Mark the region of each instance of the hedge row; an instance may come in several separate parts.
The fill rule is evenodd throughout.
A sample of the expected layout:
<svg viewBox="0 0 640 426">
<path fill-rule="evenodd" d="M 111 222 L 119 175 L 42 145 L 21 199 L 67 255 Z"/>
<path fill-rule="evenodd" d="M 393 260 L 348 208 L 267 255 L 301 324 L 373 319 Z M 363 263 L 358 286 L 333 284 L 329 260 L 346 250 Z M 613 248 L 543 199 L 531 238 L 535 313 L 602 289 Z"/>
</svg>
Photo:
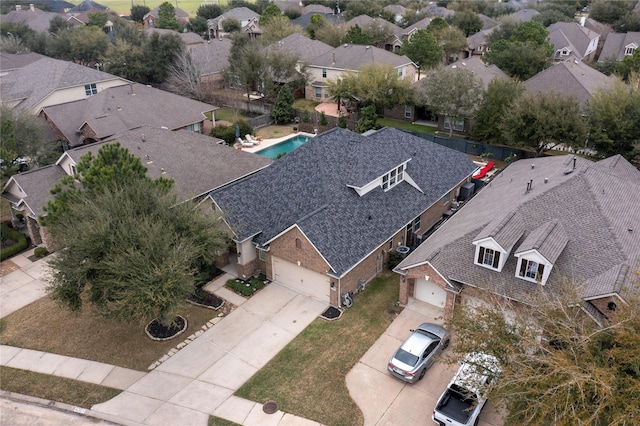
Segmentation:
<svg viewBox="0 0 640 426">
<path fill-rule="evenodd" d="M 0 250 L 0 260 L 4 260 L 24 250 L 28 247 L 29 243 L 27 237 L 22 233 L 13 229 L 9 223 L 5 223 L 0 227 L 0 231 L 2 234 L 2 239 L 9 239 L 17 242 L 13 245 Z"/>
</svg>

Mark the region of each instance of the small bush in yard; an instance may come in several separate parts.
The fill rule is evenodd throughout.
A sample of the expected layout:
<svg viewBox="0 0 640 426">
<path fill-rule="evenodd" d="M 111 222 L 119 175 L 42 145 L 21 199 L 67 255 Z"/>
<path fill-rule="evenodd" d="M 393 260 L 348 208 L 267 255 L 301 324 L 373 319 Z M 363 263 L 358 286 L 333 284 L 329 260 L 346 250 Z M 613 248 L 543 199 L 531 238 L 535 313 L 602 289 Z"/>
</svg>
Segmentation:
<svg viewBox="0 0 640 426">
<path fill-rule="evenodd" d="M 47 254 L 47 252 L 45 248 L 43 247 L 37 247 L 36 249 L 35 247 L 34 253 L 35 257 L 40 259 L 45 257 Z"/>
<path fill-rule="evenodd" d="M 250 296 L 265 286 L 264 281 L 258 278 L 253 277 L 245 281 L 240 279 L 231 279 L 227 280 L 225 286 L 242 295 L 246 297 Z"/>
</svg>

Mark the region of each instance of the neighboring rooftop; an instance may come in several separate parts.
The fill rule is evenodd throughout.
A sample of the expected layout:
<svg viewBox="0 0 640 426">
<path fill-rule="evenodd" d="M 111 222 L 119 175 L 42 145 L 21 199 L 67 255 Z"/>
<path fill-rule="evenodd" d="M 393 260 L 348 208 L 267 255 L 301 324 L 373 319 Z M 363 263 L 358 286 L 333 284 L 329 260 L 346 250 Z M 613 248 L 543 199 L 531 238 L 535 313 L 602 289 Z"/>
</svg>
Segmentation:
<svg viewBox="0 0 640 426">
<path fill-rule="evenodd" d="M 230 39 L 224 37 L 219 39 L 215 38 L 206 42 L 206 43 L 195 46 L 190 51 L 192 59 L 200 68 L 201 76 L 205 76 L 220 73 L 230 64 L 228 60 L 232 44 Z"/>
<path fill-rule="evenodd" d="M 413 63 L 408 57 L 395 54 L 386 50 L 371 46 L 349 44 L 345 44 L 335 48 L 328 52 L 315 58 L 309 62 L 310 65 L 337 69 L 354 70 L 360 70 L 364 65 L 372 63 L 385 64 L 389 64 L 397 67 Z"/>
<path fill-rule="evenodd" d="M 495 65 L 488 65 L 483 62 L 480 56 L 475 55 L 458 61 L 444 67 L 452 71 L 463 69 L 466 69 L 472 72 L 475 77 L 480 80 L 485 90 L 487 90 L 490 82 L 494 79 L 499 78 L 509 79 L 508 75 L 501 70 Z"/>
<path fill-rule="evenodd" d="M 611 88 L 615 82 L 615 77 L 607 76 L 579 60 L 575 59 L 557 63 L 537 74 L 524 82 L 526 93 L 554 92 L 560 94 L 566 97 L 575 97 L 582 108 L 598 90 Z"/>
<path fill-rule="evenodd" d="M 607 36 L 599 56 L 598 62 L 603 62 L 607 59 L 612 58 L 618 61 L 622 61 L 627 56 L 629 51 L 640 48 L 640 32 L 616 33 L 611 31 Z"/>
<path fill-rule="evenodd" d="M 23 8 L 21 5 L 16 5 L 16 9 L 2 16 L 2 23 L 9 23 L 7 22 L 26 25 L 37 32 L 49 32 L 51 18 L 63 16 L 54 12 L 48 12 L 35 8 L 31 3 L 30 7 Z"/>
<path fill-rule="evenodd" d="M 45 56 L 37 53 L 31 52 L 15 54 L 0 52 L 0 72 L 5 73 L 17 70 L 26 66 L 45 57 Z"/>
<path fill-rule="evenodd" d="M 299 33 L 294 33 L 277 42 L 273 43 L 270 47 L 278 49 L 278 50 L 298 57 L 301 62 L 309 62 L 315 58 L 324 54 L 334 49 L 333 47 L 318 40 L 313 40 Z"/>
</svg>

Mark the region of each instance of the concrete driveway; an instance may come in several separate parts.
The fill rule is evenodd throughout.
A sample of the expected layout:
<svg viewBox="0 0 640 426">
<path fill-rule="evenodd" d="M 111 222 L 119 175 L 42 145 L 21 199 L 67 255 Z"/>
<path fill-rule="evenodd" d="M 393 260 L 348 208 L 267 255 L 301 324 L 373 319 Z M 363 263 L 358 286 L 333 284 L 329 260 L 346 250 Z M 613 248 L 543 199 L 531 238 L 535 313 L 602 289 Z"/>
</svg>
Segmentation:
<svg viewBox="0 0 640 426">
<path fill-rule="evenodd" d="M 349 373 L 346 378 L 347 386 L 352 397 L 364 413 L 364 426 L 381 425 L 401 425 L 434 424 L 431 418 L 432 411 L 439 397 L 457 370 L 457 365 L 447 365 L 441 362 L 435 363 L 427 372 L 424 378 L 415 384 L 407 384 L 389 375 L 387 371 L 387 360 L 409 335 L 411 330 L 423 322 L 443 323 L 443 311 L 432 305 L 413 299 Z M 482 412 L 479 424 L 485 426 L 497 426 L 503 424 L 502 417 L 489 402 Z"/>
<path fill-rule="evenodd" d="M 263 414 L 261 404 L 233 396 L 236 390 L 285 346 L 312 321 L 326 309 L 326 304 L 286 288 L 275 282 L 266 287 L 169 359 L 109 401 L 91 407 L 95 411 L 117 417 L 130 423 L 150 425 L 206 425 L 210 414 L 244 425 L 274 425 L 301 424 L 312 425 L 316 423 L 280 412 L 270 415 Z"/>
</svg>

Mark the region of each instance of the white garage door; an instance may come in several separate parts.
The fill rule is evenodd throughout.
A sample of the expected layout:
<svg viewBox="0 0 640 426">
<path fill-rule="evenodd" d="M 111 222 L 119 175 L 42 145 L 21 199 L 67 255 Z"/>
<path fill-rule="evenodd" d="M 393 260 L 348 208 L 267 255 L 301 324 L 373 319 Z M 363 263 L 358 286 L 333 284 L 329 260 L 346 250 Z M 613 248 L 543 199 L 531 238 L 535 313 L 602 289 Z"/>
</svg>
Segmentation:
<svg viewBox="0 0 640 426">
<path fill-rule="evenodd" d="M 414 296 L 417 299 L 431 304 L 439 307 L 444 308 L 446 301 L 446 291 L 438 286 L 436 283 L 422 279 L 416 280 Z"/>
<path fill-rule="evenodd" d="M 329 303 L 330 281 L 329 277 L 307 269 L 290 262 L 273 257 L 274 279 L 275 281 L 300 293 L 311 296 L 321 301 Z"/>
</svg>

